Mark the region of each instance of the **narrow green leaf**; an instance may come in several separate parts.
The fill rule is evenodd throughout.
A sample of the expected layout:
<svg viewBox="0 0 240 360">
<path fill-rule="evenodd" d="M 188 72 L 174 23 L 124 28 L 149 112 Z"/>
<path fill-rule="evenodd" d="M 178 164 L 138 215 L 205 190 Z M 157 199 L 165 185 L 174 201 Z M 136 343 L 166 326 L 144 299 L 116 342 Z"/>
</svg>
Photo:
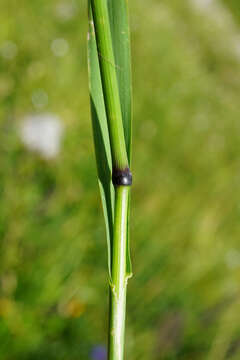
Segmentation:
<svg viewBox="0 0 240 360">
<path fill-rule="evenodd" d="M 94 140 L 96 160 L 98 173 L 98 177 L 103 208 L 106 226 L 108 249 L 108 263 L 109 275 L 111 279 L 111 259 L 113 231 L 114 207 L 114 197 L 115 199 L 114 188 L 111 180 L 112 168 L 112 164 L 110 144 L 107 121 L 104 102 L 102 87 L 98 57 L 93 23 L 90 6 L 89 7 L 89 22 L 88 45 L 89 80 L 92 120 L 92 124 Z"/>
<path fill-rule="evenodd" d="M 132 91 L 131 78 L 130 41 L 128 11 L 128 5 L 126 0 L 120 0 L 116 1 L 112 0 L 108 0 L 109 16 L 111 29 L 112 39 L 115 61 L 115 65 L 117 74 L 122 114 L 124 131 L 126 147 L 128 155 L 129 165 L 131 161 L 131 138 L 132 116 Z"/>
<path fill-rule="evenodd" d="M 113 47 L 108 5 L 107 0 L 91 0 L 91 6 L 94 24 L 99 63 L 100 67 L 101 78 L 104 100 L 108 124 L 109 138 L 110 140 L 113 168 L 123 170 L 129 166 L 125 140 L 121 106 L 118 82 L 114 56 L 114 52 Z"/>
</svg>

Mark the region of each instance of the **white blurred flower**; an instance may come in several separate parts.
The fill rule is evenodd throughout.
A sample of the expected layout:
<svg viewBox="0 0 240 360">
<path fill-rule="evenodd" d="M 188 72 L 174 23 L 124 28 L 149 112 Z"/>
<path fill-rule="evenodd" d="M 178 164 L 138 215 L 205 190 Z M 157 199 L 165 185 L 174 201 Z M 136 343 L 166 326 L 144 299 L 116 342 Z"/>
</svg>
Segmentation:
<svg viewBox="0 0 240 360">
<path fill-rule="evenodd" d="M 37 152 L 45 158 L 53 158 L 57 156 L 60 150 L 61 140 L 63 132 L 63 126 L 59 117 L 53 114 L 47 113 L 26 116 L 23 120 L 21 125 L 20 132 L 20 136 L 22 141 L 28 149 Z"/>
<path fill-rule="evenodd" d="M 6 41 L 1 45 L 0 50 L 1 56 L 6 59 L 9 60 L 13 59 L 17 54 L 18 50 L 17 46 L 14 42 L 10 41 Z"/>
<path fill-rule="evenodd" d="M 62 38 L 56 38 L 58 39 L 54 39 L 51 44 L 51 49 L 54 55 L 58 57 L 62 57 L 66 55 L 69 49 L 68 41 Z"/>
</svg>

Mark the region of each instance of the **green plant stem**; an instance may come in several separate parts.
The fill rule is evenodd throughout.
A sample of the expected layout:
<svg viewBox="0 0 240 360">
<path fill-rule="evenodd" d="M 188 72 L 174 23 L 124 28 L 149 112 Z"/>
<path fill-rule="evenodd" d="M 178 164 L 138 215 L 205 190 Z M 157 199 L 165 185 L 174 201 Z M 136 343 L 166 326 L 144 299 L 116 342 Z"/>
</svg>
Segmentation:
<svg viewBox="0 0 240 360">
<path fill-rule="evenodd" d="M 111 248 L 111 269 L 109 327 L 109 339 L 108 360 L 123 360 L 124 352 L 124 342 L 127 280 L 129 276 L 127 273 L 127 262 L 130 263 L 128 249 L 128 222 L 130 186 L 125 186 L 125 184 L 131 185 L 130 177 L 129 164 L 125 141 L 122 112 L 117 74 L 117 71 L 124 71 L 124 69 L 120 69 L 116 66 L 113 48 L 111 28 L 109 19 L 108 4 L 108 0 L 90 0 L 91 7 L 90 20 L 92 15 L 95 34 L 103 95 L 106 114 L 110 144 L 113 175 L 112 181 L 115 186 L 115 191 L 113 233 Z M 130 129 L 128 132 L 128 151 L 130 152 Z M 123 35 L 126 42 L 125 30 L 121 29 L 121 36 Z M 116 14 L 121 16 L 126 7 L 121 7 L 121 13 Z M 122 177 L 126 176 L 124 181 L 119 181 Z"/>
<path fill-rule="evenodd" d="M 112 283 L 110 287 L 110 305 L 109 332 L 109 343 L 108 360 L 122 360 L 124 355 L 124 343 L 125 321 L 126 297 L 127 280 L 126 269 L 127 236 L 128 206 L 130 187 L 128 186 L 117 186 L 115 189 L 115 213 L 114 224 L 113 247 L 112 270 Z"/>
<path fill-rule="evenodd" d="M 118 84 L 112 41 L 108 10 L 107 0 L 91 0 L 91 5 L 93 17 L 99 61 L 103 91 L 105 106 L 106 110 L 111 148 L 113 167 L 121 169 L 128 167 L 128 160 L 125 142 L 122 118 L 122 115 Z"/>
</svg>

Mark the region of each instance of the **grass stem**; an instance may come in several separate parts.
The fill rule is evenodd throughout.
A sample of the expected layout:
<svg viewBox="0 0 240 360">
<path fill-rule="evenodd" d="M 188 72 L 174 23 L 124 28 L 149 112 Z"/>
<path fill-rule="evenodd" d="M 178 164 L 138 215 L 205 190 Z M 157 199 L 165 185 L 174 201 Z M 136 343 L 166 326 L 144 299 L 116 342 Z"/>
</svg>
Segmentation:
<svg viewBox="0 0 240 360">
<path fill-rule="evenodd" d="M 93 124 L 95 132 L 95 145 L 97 157 L 99 178 L 102 188 L 103 202 L 107 216 L 109 245 L 110 291 L 109 316 L 109 333 L 108 360 L 123 360 L 124 354 L 124 342 L 127 280 L 131 272 L 131 266 L 129 249 L 128 223 L 130 186 L 132 182 L 132 176 L 129 167 L 131 140 L 131 110 L 130 55 L 128 35 L 127 9 L 125 0 L 90 0 L 90 6 L 89 17 L 90 21 L 89 48 L 90 70 L 90 89 L 92 106 Z M 110 144 L 110 161 L 107 157 L 108 144 Z M 123 67 L 116 65 L 115 56 Z"/>
<path fill-rule="evenodd" d="M 110 25 L 108 10 L 107 0 L 91 0 L 91 5 L 93 17 L 99 61 L 105 106 L 107 117 L 112 157 L 113 167 L 121 169 L 128 167 L 128 160 L 124 135 L 120 98 L 116 70 Z"/>
<path fill-rule="evenodd" d="M 114 225 L 113 248 L 112 275 L 112 283 L 110 289 L 110 308 L 109 331 L 109 360 L 122 360 L 124 353 L 124 343 L 125 321 L 126 295 L 127 280 L 126 271 L 127 222 L 129 193 L 130 187 L 128 186 L 117 186 L 115 194 L 115 214 Z"/>
</svg>

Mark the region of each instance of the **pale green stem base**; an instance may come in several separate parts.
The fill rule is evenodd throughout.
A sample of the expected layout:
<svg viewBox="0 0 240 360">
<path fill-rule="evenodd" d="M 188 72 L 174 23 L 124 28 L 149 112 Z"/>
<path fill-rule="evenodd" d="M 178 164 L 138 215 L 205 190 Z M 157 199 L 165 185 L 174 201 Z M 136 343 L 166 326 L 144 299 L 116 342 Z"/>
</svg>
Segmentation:
<svg viewBox="0 0 240 360">
<path fill-rule="evenodd" d="M 126 265 L 127 237 L 127 226 L 128 206 L 128 202 L 130 187 L 126 186 L 116 186 L 115 205 L 114 234 L 113 239 L 112 275 L 112 283 L 110 287 L 110 307 L 109 330 L 109 347 L 108 360 L 123 360 L 124 354 L 124 339 L 125 325 L 126 291 L 127 284 Z"/>
</svg>

